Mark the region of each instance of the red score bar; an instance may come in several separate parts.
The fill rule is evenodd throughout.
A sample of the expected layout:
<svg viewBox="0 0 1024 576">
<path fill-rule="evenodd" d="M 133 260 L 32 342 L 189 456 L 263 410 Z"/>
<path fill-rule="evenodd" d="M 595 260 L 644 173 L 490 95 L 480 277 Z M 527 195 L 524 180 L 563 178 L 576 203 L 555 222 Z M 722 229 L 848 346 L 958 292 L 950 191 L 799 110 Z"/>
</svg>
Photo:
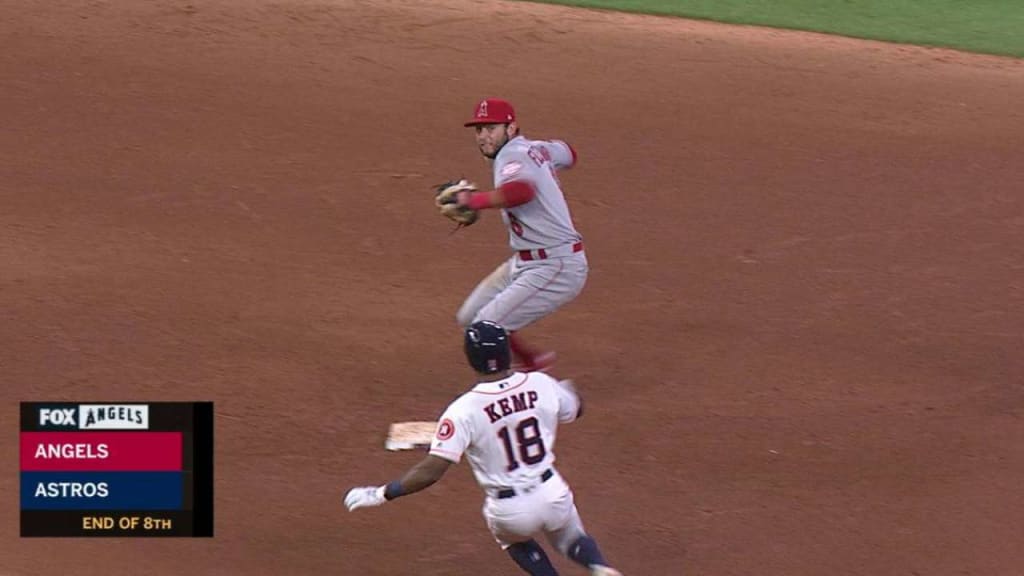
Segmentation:
<svg viewBox="0 0 1024 576">
<path fill-rule="evenodd" d="M 180 471 L 182 467 L 182 432 L 20 432 L 20 459 L 22 471 Z"/>
</svg>

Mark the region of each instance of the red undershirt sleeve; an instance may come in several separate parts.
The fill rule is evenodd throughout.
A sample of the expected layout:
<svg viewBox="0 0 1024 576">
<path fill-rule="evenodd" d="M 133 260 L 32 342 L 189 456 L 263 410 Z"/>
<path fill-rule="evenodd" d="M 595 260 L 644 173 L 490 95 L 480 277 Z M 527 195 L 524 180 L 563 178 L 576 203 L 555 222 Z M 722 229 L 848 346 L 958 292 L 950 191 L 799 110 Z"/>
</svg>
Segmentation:
<svg viewBox="0 0 1024 576">
<path fill-rule="evenodd" d="M 528 202 L 535 197 L 536 191 L 533 185 L 524 181 L 511 181 L 502 185 L 495 191 L 478 192 L 471 195 L 466 205 L 475 210 L 479 210 L 496 207 L 514 207 Z M 494 204 L 495 196 L 499 197 L 500 203 Z"/>
</svg>

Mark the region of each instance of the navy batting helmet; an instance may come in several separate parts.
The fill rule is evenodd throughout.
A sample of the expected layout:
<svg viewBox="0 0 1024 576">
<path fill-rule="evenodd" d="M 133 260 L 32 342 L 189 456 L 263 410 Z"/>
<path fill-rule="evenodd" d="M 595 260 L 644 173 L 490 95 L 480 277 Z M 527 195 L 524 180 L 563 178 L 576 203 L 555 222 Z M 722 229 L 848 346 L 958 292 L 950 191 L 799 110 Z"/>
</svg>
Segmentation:
<svg viewBox="0 0 1024 576">
<path fill-rule="evenodd" d="M 465 352 L 470 365 L 478 372 L 482 374 L 492 374 L 508 370 L 511 362 L 511 357 L 507 332 L 502 326 L 490 321 L 480 321 L 472 324 L 465 331 Z"/>
</svg>

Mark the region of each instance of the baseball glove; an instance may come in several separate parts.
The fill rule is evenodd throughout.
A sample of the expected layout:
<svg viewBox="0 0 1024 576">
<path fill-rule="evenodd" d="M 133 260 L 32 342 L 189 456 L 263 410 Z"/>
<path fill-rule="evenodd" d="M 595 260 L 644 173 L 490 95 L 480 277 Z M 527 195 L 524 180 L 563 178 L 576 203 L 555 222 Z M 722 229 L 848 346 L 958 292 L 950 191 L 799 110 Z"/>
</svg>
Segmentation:
<svg viewBox="0 0 1024 576">
<path fill-rule="evenodd" d="M 478 220 L 479 215 L 477 211 L 465 206 L 457 205 L 457 195 L 464 191 L 469 192 L 476 191 L 477 187 L 466 179 L 460 179 L 447 182 L 436 187 L 435 204 L 442 215 L 457 223 L 460 227 L 472 225 Z"/>
</svg>

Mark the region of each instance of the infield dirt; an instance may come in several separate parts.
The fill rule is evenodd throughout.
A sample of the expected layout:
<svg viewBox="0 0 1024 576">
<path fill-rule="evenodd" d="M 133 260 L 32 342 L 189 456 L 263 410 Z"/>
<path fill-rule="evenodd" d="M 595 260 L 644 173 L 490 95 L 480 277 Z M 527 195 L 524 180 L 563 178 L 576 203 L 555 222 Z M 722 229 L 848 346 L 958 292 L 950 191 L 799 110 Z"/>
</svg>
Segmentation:
<svg viewBox="0 0 1024 576">
<path fill-rule="evenodd" d="M 579 165 L 562 178 L 593 272 L 579 300 L 523 334 L 561 354 L 555 375 L 574 378 L 587 397 L 587 417 L 560 431 L 559 469 L 573 486 L 584 522 L 625 575 L 1019 575 L 1024 567 L 1019 531 L 1024 522 L 1024 358 L 1024 202 L 1022 194 L 1024 63 L 1014 60 L 781 31 L 496 1 L 345 1 L 2 0 L 0 89 L 0 316 L 1 417 L 10 439 L 2 444 L 0 565 L 8 575 L 510 575 L 518 570 L 491 540 L 480 514 L 481 496 L 464 463 L 430 491 L 374 510 L 349 514 L 341 504 L 348 487 L 391 480 L 421 455 L 382 449 L 389 422 L 431 419 L 470 383 L 453 314 L 472 286 L 508 254 L 497 213 L 456 235 L 432 209 L 431 185 L 459 175 L 487 184 L 488 169 L 461 122 L 481 96 L 502 96 L 515 103 L 526 135 L 567 139 L 580 152 Z M 63 400 L 212 400 L 216 402 L 216 535 L 215 539 L 18 539 L 17 402 Z M 581 572 L 558 558 L 567 575 Z"/>
</svg>

